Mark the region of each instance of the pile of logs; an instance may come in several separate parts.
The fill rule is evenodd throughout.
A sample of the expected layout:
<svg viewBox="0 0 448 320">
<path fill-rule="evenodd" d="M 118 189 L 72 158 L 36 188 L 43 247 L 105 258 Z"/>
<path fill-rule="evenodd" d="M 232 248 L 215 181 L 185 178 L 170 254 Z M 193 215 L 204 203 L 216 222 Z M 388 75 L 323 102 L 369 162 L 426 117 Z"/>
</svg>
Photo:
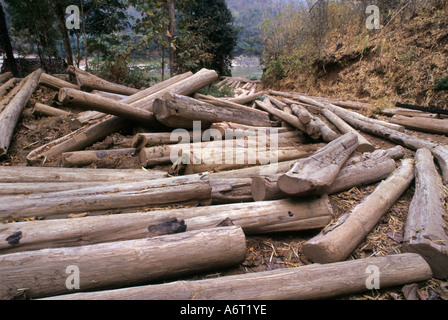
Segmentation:
<svg viewBox="0 0 448 320">
<path fill-rule="evenodd" d="M 436 278 L 448 278 L 448 235 L 445 185 L 448 181 L 448 146 L 412 136 L 408 129 L 446 133 L 438 128 L 448 125 L 445 119 L 437 119 L 437 125 L 427 126 L 423 118 L 434 122 L 437 115 L 420 112 L 404 114 L 403 110 L 386 111 L 393 115 L 391 121 L 373 119 L 358 111 L 371 107 L 365 104 L 262 89 L 260 83 L 243 78 L 219 78 L 215 71 L 204 69 L 198 72 L 179 75 L 146 89 L 138 90 L 109 82 L 82 70 L 69 67 L 68 72 L 76 79 L 76 83 L 37 70 L 24 79 L 15 79 L 10 75 L 1 75 L 0 126 L 0 156 L 6 155 L 21 114 L 39 85 L 53 90 L 58 103 L 64 110 L 40 103 L 33 106 L 36 116 L 66 117 L 77 120 L 80 127 L 67 135 L 42 145 L 29 152 L 26 167 L 0 166 L 0 255 L 0 298 L 13 298 L 24 293 L 30 298 L 72 299 L 322 299 L 369 291 L 369 268 L 374 265 L 380 273 L 381 289 Z M 318 234 L 302 244 L 301 252 L 314 263 L 306 266 L 194 281 L 171 281 L 190 275 L 240 265 L 246 258 L 246 236 L 318 229 Z M 401 254 L 352 260 L 347 259 L 415 180 L 415 192 L 406 220 Z M 336 218 L 329 196 L 357 187 L 376 184 L 375 190 L 349 212 Z M 142 128 L 123 149 L 84 150 L 114 133 L 130 127 Z M 137 157 L 142 169 L 92 169 L 100 159 L 121 155 Z M 217 98 L 197 91 L 213 84 L 233 87 L 237 95 L 231 98 Z M 378 149 L 371 136 L 391 141 L 398 146 L 387 149 Z M 58 165 L 42 167 L 44 162 Z"/>
</svg>

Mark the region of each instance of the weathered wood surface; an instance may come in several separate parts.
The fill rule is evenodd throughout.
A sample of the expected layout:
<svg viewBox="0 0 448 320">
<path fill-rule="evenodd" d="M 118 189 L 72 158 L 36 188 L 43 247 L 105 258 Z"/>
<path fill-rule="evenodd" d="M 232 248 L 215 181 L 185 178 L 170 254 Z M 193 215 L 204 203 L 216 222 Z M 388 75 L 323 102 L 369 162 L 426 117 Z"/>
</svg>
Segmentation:
<svg viewBox="0 0 448 320">
<path fill-rule="evenodd" d="M 331 185 L 335 180 L 341 168 L 350 156 L 358 146 L 358 137 L 353 133 L 348 133 L 333 141 L 310 157 L 300 160 L 285 174 L 280 177 L 278 181 L 278 185 L 281 190 L 287 194 L 292 195 L 299 195 L 313 190 L 317 190 L 325 188 Z"/>
<path fill-rule="evenodd" d="M 366 198 L 349 213 L 347 213 L 341 217 L 333 224 L 326 228 L 318 235 L 304 243 L 302 247 L 303 252 L 308 258 L 317 263 L 329 263 L 343 260 L 355 249 L 374 227 L 378 223 L 381 218 L 392 206 L 409 186 L 414 178 L 414 163 L 413 159 L 405 159 L 398 170 L 393 173 L 389 178 L 385 180 Z"/>
<path fill-rule="evenodd" d="M 407 252 L 412 252 L 420 254 L 427 261 L 431 268 L 435 278 L 444 279 L 448 277 L 448 235 L 444 218 L 447 216 L 446 201 L 446 196 L 441 178 L 436 168 L 432 154 L 428 149 L 420 149 L 416 151 L 415 160 L 415 175 L 416 183 L 415 192 L 408 211 L 405 228 L 403 249 Z"/>
<path fill-rule="evenodd" d="M 71 88 L 75 89 L 80 90 L 79 86 L 63 80 L 59 78 L 53 76 L 46 73 L 42 73 L 39 80 L 39 84 L 52 89 L 58 91 L 63 88 Z"/>
<path fill-rule="evenodd" d="M 91 216 L 74 219 L 44 220 L 39 221 L 19 222 L 5 225 L 0 231 L 0 250 L 1 254 L 53 248 L 58 248 L 90 245 L 100 243 L 130 240 L 151 237 L 184 231 L 191 231 L 217 227 L 224 220 L 229 219 L 233 224 L 242 228 L 246 234 L 259 234 L 284 231 L 296 231 L 323 228 L 331 221 L 333 214 L 333 209 L 327 196 L 298 200 L 290 199 L 253 203 L 240 203 L 168 210 L 100 216 Z"/>
<path fill-rule="evenodd" d="M 129 156 L 131 157 L 137 155 L 137 150 L 134 148 L 123 148 L 121 149 L 99 150 L 95 150 L 79 151 L 63 153 L 62 156 L 62 165 L 65 167 L 78 167 L 91 165 L 91 164 L 106 158 L 110 158 L 120 156 Z"/>
<path fill-rule="evenodd" d="M 372 286 L 379 285 L 372 280 L 372 273 L 369 268 L 375 265 L 380 275 L 380 287 L 385 288 L 429 280 L 432 276 L 431 269 L 423 258 L 416 254 L 407 253 L 380 257 L 374 257 L 322 265 L 315 264 L 293 268 L 280 269 L 269 271 L 194 281 L 180 281 L 156 285 L 150 285 L 124 289 L 66 295 L 49 298 L 56 300 L 189 300 L 193 299 L 202 300 L 226 300 L 230 297 L 235 300 L 294 300 L 329 299 L 369 291 L 368 285 Z"/>
<path fill-rule="evenodd" d="M 448 135 L 448 119 L 440 119 L 426 118 L 417 116 L 413 117 L 409 117 L 401 115 L 395 115 L 391 118 L 391 122 L 401 125 L 409 129 L 414 130 L 431 133 L 439 134 Z"/>
<path fill-rule="evenodd" d="M 42 116 L 63 117 L 67 117 L 72 113 L 56 108 L 40 103 L 36 103 L 33 110 L 33 114 L 36 114 Z"/>
<path fill-rule="evenodd" d="M 171 277 L 201 272 L 212 269 L 228 267 L 243 262 L 246 255 L 246 241 L 244 233 L 240 227 L 222 227 L 210 229 L 187 232 L 151 238 L 67 248 L 47 249 L 36 251 L 8 254 L 0 256 L 0 274 L 2 274 L 2 285 L 0 289 L 0 298 L 6 298 L 15 294 L 22 288 L 27 288 L 28 295 L 32 298 L 36 298 L 69 293 L 75 291 L 126 287 L 160 281 Z M 79 273 L 79 290 L 69 290 L 65 283 L 74 284 L 69 277 L 73 270 L 67 272 L 69 266 L 76 266 Z"/>
</svg>

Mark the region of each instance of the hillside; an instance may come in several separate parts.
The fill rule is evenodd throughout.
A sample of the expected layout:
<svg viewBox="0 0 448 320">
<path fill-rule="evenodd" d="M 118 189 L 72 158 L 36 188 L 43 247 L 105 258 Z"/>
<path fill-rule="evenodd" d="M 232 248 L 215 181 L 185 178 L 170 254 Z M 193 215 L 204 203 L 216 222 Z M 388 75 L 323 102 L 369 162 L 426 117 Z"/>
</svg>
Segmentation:
<svg viewBox="0 0 448 320">
<path fill-rule="evenodd" d="M 447 2 L 439 6 L 417 8 L 409 17 L 398 15 L 379 31 L 355 30 L 349 26 L 344 34 L 335 28 L 329 30 L 324 39 L 324 47 L 319 57 L 313 60 L 308 70 L 298 68 L 287 71 L 284 78 L 278 81 L 270 81 L 269 86 L 279 89 L 303 92 L 311 94 L 366 101 L 379 108 L 390 107 L 397 102 L 402 102 L 427 106 L 447 107 L 448 94 L 447 90 L 435 90 L 438 84 L 440 88 L 444 88 L 443 81 L 448 75 L 448 27 Z"/>
</svg>

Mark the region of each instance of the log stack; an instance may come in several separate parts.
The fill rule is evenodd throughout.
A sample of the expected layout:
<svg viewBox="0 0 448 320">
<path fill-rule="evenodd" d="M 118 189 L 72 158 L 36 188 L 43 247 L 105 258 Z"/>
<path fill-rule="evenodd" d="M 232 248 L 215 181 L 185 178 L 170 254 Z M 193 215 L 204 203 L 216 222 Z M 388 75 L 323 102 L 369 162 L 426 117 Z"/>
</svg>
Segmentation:
<svg viewBox="0 0 448 320">
<path fill-rule="evenodd" d="M 21 115 L 30 106 L 35 117 L 58 117 L 79 123 L 69 134 L 46 141 L 36 141 L 25 158 L 27 166 L 0 166 L 0 271 L 1 278 L 0 298 L 14 298 L 24 293 L 30 298 L 65 299 L 324 299 L 371 291 L 369 267 L 379 269 L 382 288 L 447 277 L 448 252 L 446 194 L 444 185 L 448 180 L 448 146 L 415 136 L 408 129 L 445 134 L 443 119 L 428 125 L 435 116 L 424 112 L 410 113 L 389 113 L 393 118 L 374 119 L 360 113 L 370 108 L 369 104 L 311 96 L 301 93 L 264 90 L 260 81 L 228 77 L 219 79 L 215 71 L 204 69 L 196 73 L 184 73 L 146 89 L 139 90 L 110 82 L 71 66 L 67 71 L 76 77 L 76 84 L 38 70 L 23 79 L 15 79 L 6 73 L 0 105 L 0 154 L 7 158 Z M 405 192 L 414 192 L 403 230 L 404 237 L 399 252 L 381 257 L 360 258 L 355 253 Z M 281 270 L 250 272 L 249 256 L 256 248 L 247 245 L 256 238 L 287 232 L 302 239 L 293 251 L 300 263 L 284 264 Z M 338 195 L 371 190 L 356 204 L 342 212 L 334 206 Z M 245 270 L 243 274 L 191 281 L 178 281 L 186 277 L 235 268 Z M 212 84 L 231 87 L 235 97 L 219 98 L 197 92 Z M 125 168 L 101 168 L 107 159 L 132 158 L 136 164 Z M 126 144 L 97 149 L 114 133 L 126 134 Z M 57 98 L 30 103 L 33 94 L 40 85 Z M 272 244 L 272 255 L 262 257 L 270 267 L 281 259 Z M 378 138 L 395 144 L 385 148 Z"/>
</svg>

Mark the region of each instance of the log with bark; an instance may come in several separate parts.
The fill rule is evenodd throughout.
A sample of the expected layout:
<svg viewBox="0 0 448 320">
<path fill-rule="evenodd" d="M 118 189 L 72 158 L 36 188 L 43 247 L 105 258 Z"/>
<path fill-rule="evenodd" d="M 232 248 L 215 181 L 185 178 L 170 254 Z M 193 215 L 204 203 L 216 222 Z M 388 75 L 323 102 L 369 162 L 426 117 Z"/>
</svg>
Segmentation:
<svg viewBox="0 0 448 320">
<path fill-rule="evenodd" d="M 38 69 L 30 76 L 24 85 L 20 90 L 14 97 L 0 114 L 0 157 L 7 154 L 13 135 L 14 130 L 18 122 L 19 118 L 38 85 L 39 78 L 43 71 L 42 69 Z"/>
<path fill-rule="evenodd" d="M 166 177 L 166 172 L 158 170 L 150 170 L 112 169 L 95 169 L 73 168 L 32 167 L 24 166 L 0 166 L 0 183 L 37 183 L 56 182 L 60 183 L 75 182 L 108 182 L 115 181 L 119 182 L 140 181 L 156 179 L 161 179 Z"/>
<path fill-rule="evenodd" d="M 53 76 L 46 73 L 42 73 L 39 80 L 39 84 L 54 90 L 58 91 L 63 88 L 70 88 L 80 90 L 79 86 L 63 80 L 59 78 Z"/>
<path fill-rule="evenodd" d="M 152 113 L 145 110 L 139 109 L 132 106 L 131 105 L 97 95 L 69 88 L 63 88 L 59 90 L 58 100 L 64 105 L 68 107 L 79 107 L 117 116 L 132 121 L 137 122 L 141 124 L 150 126 L 155 124 L 155 119 Z"/>
<path fill-rule="evenodd" d="M 408 129 L 425 132 L 446 135 L 448 135 L 448 119 L 440 119 L 426 118 L 417 116 L 413 117 L 408 117 L 400 115 L 395 115 L 391 118 L 391 122 L 404 126 Z"/>
<path fill-rule="evenodd" d="M 31 151 L 27 158 L 30 163 L 41 161 L 46 158 L 58 156 L 64 152 L 77 151 L 91 145 L 97 141 L 103 139 L 112 133 L 120 130 L 130 125 L 127 121 L 121 118 L 113 116 L 108 116 L 85 126 L 74 132 Z M 146 97 L 141 98 L 142 93 L 153 91 L 153 89 L 149 88 L 122 100 L 121 103 L 131 103 L 132 107 L 141 108 L 148 111 L 152 111 L 152 102 L 157 98 L 161 98 L 165 92 L 173 92 L 185 95 L 189 95 L 215 81 L 217 77 L 216 71 L 204 69 L 191 76 L 185 74 L 178 76 L 156 85 L 158 91 Z M 136 96 L 140 98 L 135 102 Z"/>
<path fill-rule="evenodd" d="M 240 226 L 246 234 L 259 234 L 277 232 L 306 230 L 323 228 L 330 222 L 333 216 L 333 209 L 327 196 L 298 200 L 290 199 L 252 203 L 239 203 L 167 210 L 112 215 L 92 216 L 75 219 L 46 220 L 22 222 L 7 224 L 0 231 L 0 250 L 1 254 L 53 248 L 59 248 L 90 245 L 99 243 L 121 241 L 152 237 L 174 233 L 180 231 L 193 231 L 216 227 L 224 220 L 230 220 L 233 225 Z M 7 241 L 14 238 L 16 241 Z"/>
<path fill-rule="evenodd" d="M 267 113 L 247 107 L 239 109 L 220 107 L 192 98 L 175 94 L 166 94 L 163 99 L 157 99 L 154 101 L 153 112 L 158 121 L 169 127 L 178 128 L 193 129 L 193 121 L 200 121 L 203 129 L 208 128 L 212 123 L 223 121 L 234 122 L 254 126 L 270 126 L 271 122 Z"/>
<path fill-rule="evenodd" d="M 111 82 L 108 81 L 73 66 L 69 66 L 67 70 L 70 74 L 75 75 L 77 80 L 78 85 L 83 91 L 87 91 L 98 90 L 130 96 L 139 92 L 140 90 L 133 88 L 128 87 Z"/>
<path fill-rule="evenodd" d="M 414 252 L 420 254 L 427 261 L 431 268 L 435 278 L 444 279 L 448 277 L 448 237 L 446 221 L 443 218 L 447 216 L 446 201 L 446 195 L 441 178 L 436 168 L 432 154 L 428 149 L 420 149 L 416 151 L 415 160 L 415 177 L 416 183 L 414 195 L 410 205 L 406 220 L 403 249 L 407 252 Z"/>
<path fill-rule="evenodd" d="M 246 254 L 246 241 L 244 233 L 240 227 L 233 226 L 194 231 L 156 237 L 148 239 L 141 239 L 68 248 L 47 249 L 36 251 L 7 254 L 0 257 L 0 272 L 2 276 L 2 285 L 0 289 L 0 297 L 5 298 L 16 294 L 18 289 L 27 288 L 27 293 L 32 299 L 36 298 L 68 293 L 82 290 L 87 291 L 108 288 L 119 288 L 160 281 L 173 277 L 206 271 L 212 269 L 229 267 L 244 261 Z M 69 286 L 77 283 L 71 276 L 75 270 L 79 273 L 79 289 Z"/>
<path fill-rule="evenodd" d="M 396 165 L 394 159 L 398 159 L 404 157 L 404 151 L 401 147 L 387 150 L 378 150 L 371 154 L 365 154 L 359 157 L 354 157 L 348 160 L 341 169 L 333 184 L 321 190 L 312 192 L 309 194 L 333 194 L 348 190 L 352 188 L 370 184 L 385 179 L 396 169 Z M 252 197 L 256 201 L 262 201 L 286 198 L 290 196 L 280 190 L 277 183 L 283 173 L 277 171 L 277 175 L 265 176 L 257 176 L 252 179 L 251 190 Z"/>
<path fill-rule="evenodd" d="M 38 216 L 48 218 L 64 216 L 68 214 L 89 212 L 94 214 L 111 210 L 137 210 L 157 206 L 162 207 L 190 201 L 197 201 L 201 203 L 207 203 L 211 201 L 211 189 L 208 175 L 192 175 L 188 176 L 135 182 L 122 183 L 76 190 L 76 192 L 66 191 L 15 197 L 15 196 L 0 198 L 0 219 L 14 219 L 22 217 Z"/>
<path fill-rule="evenodd" d="M 78 167 L 91 165 L 91 164 L 106 158 L 110 158 L 118 156 L 132 156 L 136 155 L 137 151 L 135 148 L 125 148 L 121 149 L 99 150 L 89 150 L 83 151 L 67 152 L 62 154 L 62 165 L 65 167 Z"/>
<path fill-rule="evenodd" d="M 297 196 L 312 191 L 318 191 L 331 185 L 335 180 L 341 168 L 358 146 L 358 139 L 356 134 L 352 133 L 348 133 L 333 141 L 313 155 L 307 158 L 300 160 L 285 174 L 280 177 L 278 181 L 278 186 L 284 193 Z"/>
<path fill-rule="evenodd" d="M 193 299 L 202 300 L 226 300 L 230 297 L 235 300 L 305 300 L 328 299 L 360 293 L 371 290 L 378 285 L 382 288 L 395 287 L 406 284 L 429 280 L 432 276 L 431 269 L 423 258 L 416 254 L 407 253 L 380 257 L 372 257 L 324 265 L 314 264 L 293 268 L 284 268 L 268 271 L 193 281 L 179 281 L 155 285 L 142 286 L 117 290 L 109 290 L 97 292 L 79 293 L 52 297 L 48 299 L 61 300 L 189 300 Z M 372 265 L 378 271 L 379 279 L 372 275 Z"/>
<path fill-rule="evenodd" d="M 414 163 L 413 159 L 406 159 L 402 161 L 400 168 L 387 179 L 380 183 L 373 193 L 366 198 L 350 212 L 342 216 L 333 224 L 326 228 L 318 235 L 304 243 L 302 247 L 303 252 L 308 258 L 317 263 L 326 263 L 340 261 L 348 257 L 356 248 L 381 219 L 389 210 L 402 194 L 410 185 L 414 178 Z"/>
</svg>

